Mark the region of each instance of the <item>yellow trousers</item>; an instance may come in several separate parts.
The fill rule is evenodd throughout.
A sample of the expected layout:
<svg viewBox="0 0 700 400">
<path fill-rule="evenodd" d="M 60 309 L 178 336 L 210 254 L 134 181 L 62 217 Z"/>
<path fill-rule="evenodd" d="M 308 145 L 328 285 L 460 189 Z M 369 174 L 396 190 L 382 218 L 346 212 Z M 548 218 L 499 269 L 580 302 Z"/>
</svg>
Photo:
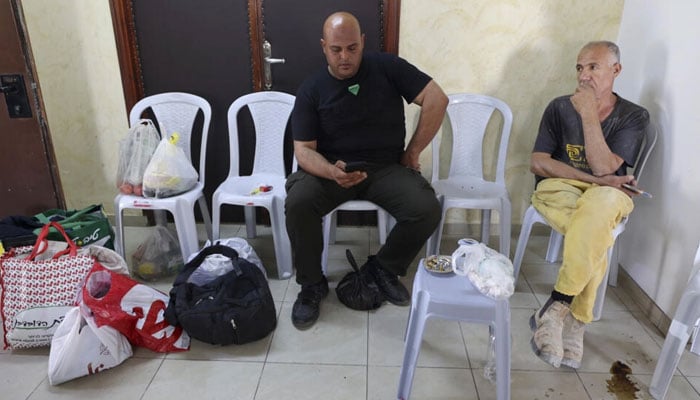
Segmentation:
<svg viewBox="0 0 700 400">
<path fill-rule="evenodd" d="M 604 277 L 608 263 L 607 252 L 613 241 L 612 232 L 618 223 L 633 211 L 634 205 L 629 196 L 616 188 L 588 183 L 570 179 L 549 178 L 541 181 L 532 196 L 532 204 L 556 231 L 564 235 L 563 260 L 554 289 L 560 293 L 574 297 L 571 307 L 571 312 L 576 319 L 585 323 L 592 322 L 597 289 Z"/>
</svg>

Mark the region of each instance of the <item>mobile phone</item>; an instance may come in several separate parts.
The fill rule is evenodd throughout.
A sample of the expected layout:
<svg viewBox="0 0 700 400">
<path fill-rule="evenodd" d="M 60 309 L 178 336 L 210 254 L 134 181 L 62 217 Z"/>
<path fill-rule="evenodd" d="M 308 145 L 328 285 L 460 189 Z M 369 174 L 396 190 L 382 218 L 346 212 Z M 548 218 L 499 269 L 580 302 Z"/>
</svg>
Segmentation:
<svg viewBox="0 0 700 400">
<path fill-rule="evenodd" d="M 346 163 L 344 170 L 347 173 L 357 171 L 366 171 L 368 167 L 369 163 L 365 161 L 352 161 Z"/>
<path fill-rule="evenodd" d="M 638 194 L 648 198 L 652 198 L 651 194 L 635 186 L 630 185 L 624 182 L 621 186 L 625 188 Z"/>
</svg>

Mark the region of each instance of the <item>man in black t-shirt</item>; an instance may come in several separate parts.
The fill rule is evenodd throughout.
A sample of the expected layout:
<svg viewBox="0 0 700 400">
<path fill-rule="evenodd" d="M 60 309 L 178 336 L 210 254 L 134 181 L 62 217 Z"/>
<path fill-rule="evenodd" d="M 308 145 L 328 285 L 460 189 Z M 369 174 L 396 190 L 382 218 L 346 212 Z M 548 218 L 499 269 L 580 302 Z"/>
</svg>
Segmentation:
<svg viewBox="0 0 700 400">
<path fill-rule="evenodd" d="M 292 310 L 292 322 L 299 330 L 312 326 L 319 316 L 320 301 L 328 294 L 328 282 L 322 272 L 321 257 L 323 246 L 321 218 L 345 201 L 359 199 L 372 201 L 390 213 L 397 221 L 384 246 L 361 267 L 362 274 L 376 282 L 386 300 L 396 305 L 406 305 L 411 300 L 408 292 L 397 277 L 405 275 L 410 263 L 437 226 L 441 217 L 440 206 L 430 185 L 420 174 L 419 155 L 430 142 L 441 125 L 448 101 L 446 95 L 430 77 L 399 57 L 389 54 L 363 54 L 364 38 L 356 17 L 341 11 L 328 17 L 324 23 L 321 44 L 328 65 L 307 79 L 298 90 L 291 120 L 295 154 L 300 168 L 287 179 L 285 204 L 286 224 L 293 251 L 293 260 L 301 290 Z M 404 150 L 406 132 L 403 100 L 421 106 L 419 124 Z M 352 162 L 363 162 L 359 170 L 345 171 L 346 165 Z"/>
<path fill-rule="evenodd" d="M 624 188 L 623 184 L 637 185 L 634 176 L 627 174 L 627 167 L 633 167 L 649 122 L 649 115 L 645 109 L 622 98 L 613 91 L 613 84 L 621 69 L 618 46 L 613 43 L 603 41 L 587 43 L 579 53 L 576 65 L 578 84 L 574 94 L 554 99 L 545 110 L 531 158 L 531 170 L 536 176 L 537 184 L 531 203 L 556 231 L 565 234 L 563 260 L 551 297 L 530 319 L 530 325 L 534 332 L 531 343 L 536 355 L 557 368 L 562 364 L 577 369 L 582 361 L 585 324 L 592 321 L 596 292 L 606 273 L 608 248 L 613 244 L 612 229 L 634 209 L 631 197 L 637 194 Z"/>
</svg>

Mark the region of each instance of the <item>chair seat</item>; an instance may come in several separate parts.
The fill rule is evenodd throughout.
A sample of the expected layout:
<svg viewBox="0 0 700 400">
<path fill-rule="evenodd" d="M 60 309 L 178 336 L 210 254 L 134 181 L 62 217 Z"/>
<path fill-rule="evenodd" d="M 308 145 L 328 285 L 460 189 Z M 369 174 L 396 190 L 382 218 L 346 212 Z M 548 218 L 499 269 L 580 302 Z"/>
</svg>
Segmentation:
<svg viewBox="0 0 700 400">
<path fill-rule="evenodd" d="M 284 197 L 285 193 L 285 178 L 278 175 L 268 174 L 257 174 L 253 176 L 228 177 L 217 189 L 214 195 L 219 199 L 218 203 L 248 205 L 259 205 L 270 204 L 272 196 Z M 261 185 L 273 186 L 269 192 L 261 192 L 251 197 L 251 192 Z"/>
<path fill-rule="evenodd" d="M 499 202 L 498 197 L 508 197 L 508 193 L 506 189 L 503 185 L 493 182 L 486 181 L 477 178 L 465 176 L 455 176 L 448 179 L 438 180 L 432 183 L 432 185 L 436 192 L 450 198 L 458 198 L 466 203 L 468 202 L 475 203 L 483 203 L 487 200 L 489 204 L 494 204 L 494 207 L 498 207 Z"/>
<path fill-rule="evenodd" d="M 424 266 L 424 260 L 421 259 L 414 280 L 411 306 L 404 347 L 404 357 L 401 369 L 398 392 L 398 399 L 409 399 L 415 368 L 419 353 L 426 321 L 430 318 L 434 317 L 489 325 L 495 337 L 497 399 L 502 400 L 510 399 L 511 334 L 510 329 L 510 310 L 508 300 L 496 300 L 484 295 L 476 289 L 466 277 L 453 274 L 437 274 L 428 272 Z"/>
</svg>

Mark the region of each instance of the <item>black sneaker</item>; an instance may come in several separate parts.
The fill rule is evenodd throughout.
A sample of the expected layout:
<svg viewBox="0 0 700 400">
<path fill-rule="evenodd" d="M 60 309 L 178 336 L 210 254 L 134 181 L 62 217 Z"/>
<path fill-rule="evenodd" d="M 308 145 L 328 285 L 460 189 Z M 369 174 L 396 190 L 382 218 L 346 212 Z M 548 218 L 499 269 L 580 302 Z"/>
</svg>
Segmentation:
<svg viewBox="0 0 700 400">
<path fill-rule="evenodd" d="M 329 291 L 327 279 L 324 276 L 322 281 L 315 284 L 303 285 L 293 306 L 292 315 L 291 319 L 294 326 L 299 330 L 307 329 L 315 323 L 319 316 L 320 304 L 321 300 L 327 296 Z"/>
<path fill-rule="evenodd" d="M 398 306 L 405 306 L 409 304 L 411 298 L 409 293 L 405 286 L 399 281 L 398 276 L 386 270 L 375 260 L 374 256 L 370 256 L 364 266 L 360 269 L 367 272 L 372 277 L 387 301 Z"/>
</svg>

